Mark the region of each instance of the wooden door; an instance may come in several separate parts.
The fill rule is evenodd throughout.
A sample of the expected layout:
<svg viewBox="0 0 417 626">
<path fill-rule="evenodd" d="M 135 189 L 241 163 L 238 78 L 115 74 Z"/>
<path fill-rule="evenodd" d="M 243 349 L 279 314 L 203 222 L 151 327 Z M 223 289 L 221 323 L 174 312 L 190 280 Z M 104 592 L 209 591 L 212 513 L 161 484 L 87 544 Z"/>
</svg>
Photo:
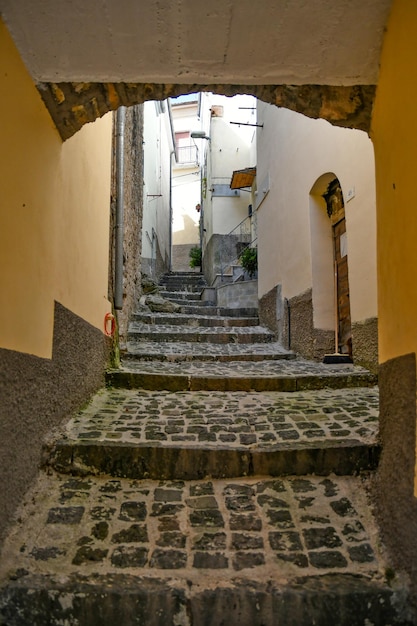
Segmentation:
<svg viewBox="0 0 417 626">
<path fill-rule="evenodd" d="M 343 197 L 339 181 L 336 179 L 330 183 L 327 191 L 324 197 L 326 201 L 327 211 L 331 222 L 333 235 L 333 250 L 335 281 L 335 306 L 337 307 L 338 345 L 338 351 L 343 354 L 346 354 L 352 357 L 352 339 L 348 271 L 347 237 L 345 215 Z"/>
<path fill-rule="evenodd" d="M 349 291 L 348 264 L 346 230 L 346 222 L 344 218 L 333 226 L 334 255 L 336 276 L 337 292 L 338 334 L 339 352 L 343 354 L 348 354 L 352 357 L 352 342 L 351 321 Z"/>
</svg>

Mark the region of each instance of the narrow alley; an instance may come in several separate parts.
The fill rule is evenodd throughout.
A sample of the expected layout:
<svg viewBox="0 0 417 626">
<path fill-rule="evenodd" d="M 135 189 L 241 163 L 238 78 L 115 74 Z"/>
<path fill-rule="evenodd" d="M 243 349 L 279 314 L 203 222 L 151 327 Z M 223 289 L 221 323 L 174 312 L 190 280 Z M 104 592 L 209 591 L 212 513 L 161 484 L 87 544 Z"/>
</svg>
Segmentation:
<svg viewBox="0 0 417 626">
<path fill-rule="evenodd" d="M 43 449 L 43 468 L 36 484 L 21 507 L 19 517 L 6 541 L 1 563 L 0 622 L 8 626 L 136 624 L 190 626 L 231 624 L 253 626 L 284 624 L 288 626 L 310 625 L 408 624 L 406 589 L 386 558 L 374 518 L 370 491 L 379 456 L 378 427 L 378 392 L 376 376 L 355 365 L 330 365 L 303 360 L 274 342 L 274 335 L 258 324 L 257 311 L 247 309 L 221 310 L 199 300 L 201 281 L 199 274 L 171 274 L 166 277 L 160 291 L 168 301 L 179 303 L 179 312 L 154 313 L 142 306 L 131 322 L 121 368 L 108 371 L 106 388 L 49 439 Z"/>
</svg>

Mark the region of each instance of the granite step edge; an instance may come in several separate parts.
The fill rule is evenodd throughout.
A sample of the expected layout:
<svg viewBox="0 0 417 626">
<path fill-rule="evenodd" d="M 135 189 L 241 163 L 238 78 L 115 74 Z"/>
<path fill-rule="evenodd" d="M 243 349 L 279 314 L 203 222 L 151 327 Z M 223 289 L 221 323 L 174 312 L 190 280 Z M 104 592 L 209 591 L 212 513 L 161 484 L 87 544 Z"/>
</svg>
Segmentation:
<svg viewBox="0 0 417 626">
<path fill-rule="evenodd" d="M 125 368 L 121 369 L 108 370 L 106 374 L 106 384 L 113 387 L 131 389 L 141 388 L 151 390 L 185 391 L 277 391 L 292 392 L 304 390 L 336 389 L 358 387 L 374 387 L 377 383 L 377 376 L 369 373 L 351 373 L 325 376 L 321 375 L 291 376 L 279 375 L 261 376 L 213 376 L 184 373 L 154 372 L 142 371 L 138 368 L 132 369 Z"/>
<path fill-rule="evenodd" d="M 387 583 L 364 576 L 340 573 L 300 577 L 285 584 L 272 580 L 262 582 L 241 576 L 227 583 L 221 583 L 221 576 L 216 569 L 216 576 L 220 584 L 186 581 L 175 576 L 175 572 L 169 577 L 136 576 L 130 573 L 89 576 L 72 575 L 64 580 L 58 577 L 37 575 L 24 576 L 3 586 L 0 592 L 0 616 L 8 626 L 23 626 L 47 623 L 51 626 L 67 623 L 95 626 L 120 623 L 124 626 L 165 626 L 170 623 L 185 626 L 220 626 L 228 623 L 243 626 L 269 626 L 280 623 L 290 626 L 310 626 L 315 623 L 325 626 L 362 626 L 366 624 L 395 624 L 399 626 L 411 626 L 412 622 L 407 614 L 407 591 L 405 587 L 391 588 Z"/>
<path fill-rule="evenodd" d="M 365 443 L 355 440 L 336 442 L 328 440 L 275 445 L 270 448 L 252 448 L 248 446 L 211 446 L 206 443 L 198 446 L 185 442 L 168 445 L 159 442 L 137 443 L 114 441 L 94 441 L 66 438 L 45 446 L 43 452 L 43 466 L 52 468 L 59 473 L 77 476 L 106 475 L 119 478 L 165 480 L 190 480 L 236 478 L 259 476 L 300 476 L 312 474 L 323 476 L 334 474 L 340 476 L 355 476 L 361 473 L 375 470 L 379 464 L 380 446 L 376 443 Z"/>
</svg>

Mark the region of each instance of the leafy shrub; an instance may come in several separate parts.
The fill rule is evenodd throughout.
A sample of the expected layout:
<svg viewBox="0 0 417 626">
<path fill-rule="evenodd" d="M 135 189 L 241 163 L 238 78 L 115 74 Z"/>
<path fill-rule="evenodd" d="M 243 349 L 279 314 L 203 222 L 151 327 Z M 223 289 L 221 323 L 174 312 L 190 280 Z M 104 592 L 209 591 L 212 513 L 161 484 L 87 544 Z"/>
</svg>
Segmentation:
<svg viewBox="0 0 417 626">
<path fill-rule="evenodd" d="M 189 264 L 190 268 L 201 267 L 202 256 L 202 252 L 200 247 L 192 247 L 189 252 L 190 261 Z"/>
<path fill-rule="evenodd" d="M 257 248 L 246 247 L 239 255 L 239 260 L 241 265 L 248 273 L 251 279 L 256 272 L 258 268 L 257 255 Z"/>
</svg>

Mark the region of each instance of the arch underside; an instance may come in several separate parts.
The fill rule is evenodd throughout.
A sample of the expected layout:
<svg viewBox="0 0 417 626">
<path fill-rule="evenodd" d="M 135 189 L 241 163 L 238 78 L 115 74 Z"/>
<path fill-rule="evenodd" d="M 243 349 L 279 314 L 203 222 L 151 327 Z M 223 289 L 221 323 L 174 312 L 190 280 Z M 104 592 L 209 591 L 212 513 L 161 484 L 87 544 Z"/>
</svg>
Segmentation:
<svg viewBox="0 0 417 626">
<path fill-rule="evenodd" d="M 150 100 L 162 100 L 184 94 L 205 91 L 231 96 L 238 94 L 252 95 L 265 102 L 301 113 L 312 118 L 321 118 L 337 126 L 362 130 L 368 132 L 370 128 L 372 109 L 376 89 L 375 85 L 333 86 L 327 85 L 266 85 L 178 84 L 128 83 L 62 82 L 64 83 L 38 83 L 37 88 L 63 140 L 70 138 L 84 125 L 121 106 L 130 106 Z"/>
</svg>

